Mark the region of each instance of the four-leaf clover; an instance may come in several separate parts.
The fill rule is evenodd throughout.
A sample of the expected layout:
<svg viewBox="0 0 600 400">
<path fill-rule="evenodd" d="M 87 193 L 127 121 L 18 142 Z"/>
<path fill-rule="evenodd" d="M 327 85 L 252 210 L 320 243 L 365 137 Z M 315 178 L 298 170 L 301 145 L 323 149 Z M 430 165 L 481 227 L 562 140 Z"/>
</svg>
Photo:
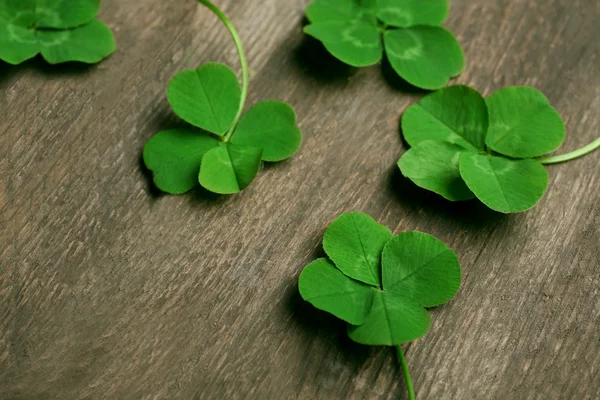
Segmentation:
<svg viewBox="0 0 600 400">
<path fill-rule="evenodd" d="M 322 42 L 330 53 L 343 62 L 356 67 L 362 67 L 376 64 L 381 60 L 384 52 L 396 73 L 412 85 L 425 89 L 438 89 L 445 86 L 451 78 L 460 74 L 465 66 L 464 54 L 458 42 L 451 32 L 440 26 L 446 19 L 449 7 L 448 0 L 315 0 L 306 8 L 306 15 L 310 23 L 305 29 L 306 33 Z"/>
<path fill-rule="evenodd" d="M 0 0 L 0 59 L 10 64 L 18 64 L 35 56 L 40 53 L 47 62 L 54 64 L 75 61 L 86 63 L 96 63 L 111 54 L 115 51 L 115 39 L 110 29 L 104 24 L 95 18 L 99 11 L 100 0 Z"/>
<path fill-rule="evenodd" d="M 348 333 L 351 339 L 361 344 L 394 346 L 419 338 L 426 333 L 430 325 L 430 317 L 426 309 L 446 303 L 455 296 L 462 281 L 459 261 L 455 253 L 439 240 L 424 233 L 412 231 L 394 236 L 388 228 L 379 224 L 367 215 L 355 212 L 342 214 L 328 227 L 323 240 L 324 249 L 329 258 L 318 259 L 304 268 L 299 279 L 299 289 L 302 297 L 317 308 L 328 312 L 348 323 Z"/>
<path fill-rule="evenodd" d="M 405 139 L 411 147 L 399 160 L 398 165 L 403 174 L 419 186 L 437 193 L 451 201 L 468 200 L 476 197 L 493 210 L 505 213 L 515 213 L 530 209 L 543 197 L 548 185 L 548 174 L 541 160 L 535 158 L 558 149 L 565 138 L 565 126 L 561 117 L 542 93 L 532 87 L 508 87 L 500 90 L 485 99 L 475 89 L 458 85 L 443 89 L 427 96 L 418 103 L 408 108 L 402 117 L 402 128 Z"/>
</svg>

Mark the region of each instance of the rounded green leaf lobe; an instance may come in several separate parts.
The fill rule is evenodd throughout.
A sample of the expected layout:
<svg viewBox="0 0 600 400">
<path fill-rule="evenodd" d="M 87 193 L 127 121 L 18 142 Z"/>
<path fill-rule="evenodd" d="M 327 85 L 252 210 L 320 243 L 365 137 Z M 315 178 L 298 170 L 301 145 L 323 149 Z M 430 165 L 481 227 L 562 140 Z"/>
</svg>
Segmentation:
<svg viewBox="0 0 600 400">
<path fill-rule="evenodd" d="M 202 159 L 200 171 L 198 179 L 201 185 L 209 191 L 219 194 L 232 194 L 237 193 L 244 189 L 254 180 L 261 165 L 262 149 L 248 146 L 237 145 L 232 143 L 227 143 L 213 149 L 206 153 Z"/>
<path fill-rule="evenodd" d="M 376 24 L 375 9 L 377 0 L 314 0 L 306 9 L 306 17 L 311 23 L 328 22 L 346 22 L 359 20 Z"/>
<path fill-rule="evenodd" d="M 173 78 L 169 84 L 167 92 L 169 102 L 174 112 L 185 121 L 195 126 L 220 136 L 224 135 L 230 128 L 233 123 L 239 108 L 241 99 L 241 86 L 234 72 L 228 66 L 218 63 L 207 63 L 194 70 L 186 70 L 179 73 Z"/>
<path fill-rule="evenodd" d="M 0 59 L 12 64 L 18 64 L 40 53 L 49 63 L 54 64 L 73 61 L 88 63 L 96 63 L 114 52 L 116 47 L 114 37 L 110 29 L 104 24 L 94 18 L 98 12 L 100 4 L 100 0 L 1 0 L 0 5 Z"/>
<path fill-rule="evenodd" d="M 325 22 L 309 25 L 304 28 L 305 33 L 321 41 L 328 51 L 337 58 L 343 62 L 355 67 L 361 67 L 373 65 L 377 63 L 381 60 L 383 53 L 383 46 L 381 40 L 381 34 L 376 25 L 360 21 L 346 22 L 335 22 Z"/>
<path fill-rule="evenodd" d="M 364 323 L 358 326 L 348 326 L 348 333 L 350 338 L 359 344 L 393 346 L 414 340 L 426 334 L 431 324 L 429 313 L 417 303 L 395 291 L 380 291 L 375 293 L 371 310 Z"/>
<path fill-rule="evenodd" d="M 515 213 L 525 211 L 535 206 L 547 190 L 549 178 L 546 170 L 540 162 L 532 159 L 516 160 L 501 157 L 468 153 L 462 153 L 459 163 L 461 175 L 470 189 L 481 201 L 493 210 L 504 213 Z"/>
<path fill-rule="evenodd" d="M 143 153 L 143 159 L 147 168 L 153 172 L 153 179 L 155 184 L 161 191 L 172 194 L 181 194 L 187 192 L 198 185 L 198 176 L 202 158 L 206 152 L 218 146 L 219 142 L 213 138 L 191 129 L 171 129 L 157 134 L 146 143 Z"/>
<path fill-rule="evenodd" d="M 384 291 L 393 290 L 412 300 L 423 307 L 433 307 L 446 303 L 454 297 L 459 289 L 461 282 L 461 273 L 459 260 L 455 253 L 442 242 L 433 236 L 417 231 L 400 233 L 387 243 L 382 253 L 382 275 Z"/>
<path fill-rule="evenodd" d="M 237 144 L 263 148 L 262 161 L 275 162 L 284 160 L 290 157 L 300 148 L 302 141 L 302 135 L 296 123 L 296 115 L 293 109 L 289 104 L 279 101 L 265 101 L 256 104 L 242 117 L 232 137 L 231 142 Z"/>
<path fill-rule="evenodd" d="M 466 185 L 460 174 L 459 165 L 460 155 L 466 150 L 460 145 L 445 142 L 428 140 L 421 142 L 404 153 L 398 162 L 398 165 L 403 175 L 420 187 L 434 192 L 451 201 L 457 201 L 473 199 L 475 196 Z"/>
<path fill-rule="evenodd" d="M 402 129 L 405 140 L 413 147 L 423 141 L 429 140 L 442 141 L 459 145 L 470 150 L 483 150 L 485 146 L 485 139 L 488 128 L 488 112 L 485 99 L 475 89 L 462 85 L 455 85 L 440 90 L 426 96 L 417 103 L 406 110 L 402 118 Z"/>
<path fill-rule="evenodd" d="M 90 64 L 97 63 L 114 52 L 116 48 L 116 44 L 112 31 L 103 23 L 97 20 L 94 20 L 87 24 L 73 29 L 63 30 L 41 30 L 37 31 L 37 36 L 39 43 L 41 53 L 45 60 L 51 64 L 55 64 L 73 61 L 81 62 Z"/>
<path fill-rule="evenodd" d="M 378 0 L 377 5 L 377 17 L 386 24 L 390 26 L 406 28 L 417 25 L 441 25 L 445 20 L 448 14 L 449 6 L 448 0 Z"/>
<path fill-rule="evenodd" d="M 464 55 L 460 45 L 452 33 L 441 27 L 424 25 L 409 28 L 389 30 L 384 33 L 385 52 L 391 65 L 398 75 L 414 86 L 431 90 L 440 89 L 448 83 L 450 79 L 458 75 L 463 71 L 465 64 Z"/>
<path fill-rule="evenodd" d="M 486 99 L 490 117 L 490 124 L 486 142 L 491 149 L 501 154 L 515 158 L 531 158 L 540 156 L 554 151 L 560 147 L 566 137 L 566 128 L 560 115 L 550 104 L 547 98 L 536 89 L 529 87 L 507 87 L 496 92 Z"/>
<path fill-rule="evenodd" d="M 349 212 L 341 215 L 330 224 L 325 233 L 323 241 L 324 250 L 338 268 L 349 277 L 374 286 L 381 286 L 380 270 L 381 253 L 385 245 L 393 236 L 391 231 L 385 226 L 378 223 L 368 215 L 356 212 Z"/>
<path fill-rule="evenodd" d="M 299 279 L 299 290 L 303 299 L 319 309 L 326 311 L 351 324 L 358 325 L 364 322 L 371 308 L 375 291 L 367 285 L 349 278 L 334 266 L 329 260 L 322 258 L 316 260 L 304 268 Z"/>
</svg>

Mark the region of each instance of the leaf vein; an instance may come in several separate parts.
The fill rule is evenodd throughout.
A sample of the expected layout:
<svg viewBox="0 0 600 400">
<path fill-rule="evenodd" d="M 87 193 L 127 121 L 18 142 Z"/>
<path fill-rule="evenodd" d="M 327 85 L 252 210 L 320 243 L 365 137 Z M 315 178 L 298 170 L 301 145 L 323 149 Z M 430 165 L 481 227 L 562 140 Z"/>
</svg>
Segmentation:
<svg viewBox="0 0 600 400">
<path fill-rule="evenodd" d="M 428 262 L 423 263 L 417 268 L 390 287 L 390 289 L 396 287 L 416 274 L 421 270 L 436 260 L 441 256 L 447 252 L 448 251 L 444 249 L 439 253 L 427 261 Z"/>
<path fill-rule="evenodd" d="M 238 173 L 234 165 L 232 157 L 229 150 L 229 146 L 226 145 L 226 150 L 230 165 L 231 165 L 231 168 L 234 174 L 235 180 L 236 180 L 237 190 L 241 190 L 241 187 L 238 175 Z"/>
<path fill-rule="evenodd" d="M 508 200 L 503 190 L 498 177 L 494 168 L 492 166 L 490 157 L 486 157 L 486 162 L 487 160 L 490 169 L 497 185 L 498 189 L 500 192 L 505 203 L 508 208 L 512 208 L 508 201 Z"/>
<path fill-rule="evenodd" d="M 353 225 L 357 234 L 361 248 L 362 253 L 370 273 L 373 278 L 374 278 L 375 282 L 378 282 L 378 278 L 374 275 L 372 270 L 370 267 L 366 252 L 365 247 L 363 243 L 361 234 L 356 222 L 356 220 L 353 216 L 352 221 L 353 221 Z"/>
<path fill-rule="evenodd" d="M 473 147 L 477 148 L 477 146 L 472 144 L 469 139 L 457 132 L 454 128 L 449 125 L 444 121 L 439 118 L 427 109 L 420 104 L 416 104 L 420 107 L 437 121 L 452 132 L 452 134 L 457 136 L 473 146 Z M 451 143 L 459 145 L 462 145 L 459 143 L 451 142 Z"/>
<path fill-rule="evenodd" d="M 210 96 L 208 96 L 208 94 L 198 70 L 196 70 L 197 76 L 204 95 L 206 98 L 208 103 L 211 110 L 212 116 L 214 120 L 219 131 L 219 135 L 222 134 L 223 129 L 222 128 L 220 122 L 216 116 L 216 112 L 212 103 Z"/>
<path fill-rule="evenodd" d="M 381 301 L 382 303 L 382 307 L 385 315 L 385 319 L 388 327 L 390 343 L 394 342 L 393 341 L 392 327 L 389 316 L 389 313 L 387 309 L 385 300 L 385 296 L 382 295 Z"/>
<path fill-rule="evenodd" d="M 360 290 L 355 290 L 357 291 L 341 292 L 337 292 L 332 294 L 322 295 L 311 297 L 306 297 L 307 300 L 312 299 L 317 299 L 330 298 L 339 296 L 344 295 L 349 295 L 360 294 Z"/>
</svg>

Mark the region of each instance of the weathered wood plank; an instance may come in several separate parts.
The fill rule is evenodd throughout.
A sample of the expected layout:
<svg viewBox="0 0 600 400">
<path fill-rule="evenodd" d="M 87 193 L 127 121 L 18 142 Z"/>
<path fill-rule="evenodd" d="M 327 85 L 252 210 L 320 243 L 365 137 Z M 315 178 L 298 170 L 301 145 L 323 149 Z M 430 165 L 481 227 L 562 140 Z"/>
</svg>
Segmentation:
<svg viewBox="0 0 600 400">
<path fill-rule="evenodd" d="M 522 215 L 499 216 L 474 203 L 450 204 L 415 188 L 396 172 L 395 162 L 404 149 L 397 130 L 400 113 L 422 95 L 392 80 L 378 67 L 351 71 L 332 60 L 301 32 L 305 0 L 219 1 L 243 36 L 253 73 L 249 103 L 274 97 L 294 104 L 306 139 L 301 152 L 289 161 L 265 168 L 255 183 L 238 196 L 218 198 L 199 193 L 175 197 L 157 196 L 139 162 L 144 142 L 161 129 L 178 124 L 166 103 L 165 85 L 177 71 L 215 60 L 238 66 L 233 45 L 215 17 L 194 2 L 130 1 L 105 0 L 101 16 L 115 31 L 120 51 L 96 67 L 51 68 L 36 60 L 15 68 L 0 64 L 0 350 L 0 399 L 138 399 L 288 399 L 405 398 L 403 379 L 392 350 L 361 347 L 345 339 L 343 326 L 299 300 L 295 281 L 302 267 L 318 255 L 324 227 L 343 210 L 365 211 L 398 232 L 414 228 L 434 234 L 454 248 L 462 259 L 465 283 L 455 301 L 434 311 L 432 332 L 407 347 L 407 356 L 420 399 L 600 399 L 600 231 L 598 154 L 564 165 L 550 167 L 551 189 L 537 208 Z M 593 140 L 600 131 L 600 3 L 593 0 L 503 0 L 480 2 L 454 0 L 448 27 L 458 35 L 469 59 L 467 72 L 456 81 L 470 84 L 487 94 L 505 85 L 534 85 L 547 95 L 568 122 L 567 151 Z"/>
</svg>

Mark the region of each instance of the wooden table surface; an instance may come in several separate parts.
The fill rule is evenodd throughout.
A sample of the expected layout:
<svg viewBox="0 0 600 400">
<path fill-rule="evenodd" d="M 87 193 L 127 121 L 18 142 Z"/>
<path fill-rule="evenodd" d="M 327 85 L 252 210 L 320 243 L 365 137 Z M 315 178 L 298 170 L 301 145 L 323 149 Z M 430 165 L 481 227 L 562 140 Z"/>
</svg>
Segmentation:
<svg viewBox="0 0 600 400">
<path fill-rule="evenodd" d="M 600 152 L 566 164 L 549 167 L 552 185 L 536 209 L 519 215 L 501 216 L 474 202 L 452 204 L 419 189 L 401 177 L 395 163 L 404 150 L 397 123 L 402 112 L 424 94 L 395 80 L 386 65 L 356 70 L 342 66 L 302 33 L 303 12 L 308 0 L 218 0 L 243 37 L 252 71 L 249 104 L 266 99 L 283 99 L 295 107 L 305 139 L 301 151 L 289 161 L 265 167 L 250 188 L 236 196 L 216 197 L 199 191 L 181 196 L 158 195 L 140 161 L 143 144 L 159 130 L 179 125 L 166 100 L 166 83 L 179 71 L 210 61 L 226 62 L 238 70 L 238 59 L 228 33 L 214 16 L 193 1 L 104 0 L 100 18 L 115 30 L 119 51 L 95 67 L 51 67 L 36 59 L 14 68 L 0 63 L 0 399 L 405 399 L 403 376 L 392 349 L 356 346 L 345 336 L 344 325 L 300 300 L 296 280 L 303 267 L 322 253 L 320 244 L 325 227 L 342 211 L 364 211 L 397 232 L 416 229 L 438 236 L 460 255 L 464 283 L 455 301 L 432 311 L 433 327 L 424 338 L 404 346 L 419 399 L 600 399 L 600 180 L 598 172 Z M 543 91 L 566 120 L 568 134 L 563 153 L 588 143 L 600 135 L 600 3 L 596 0 L 454 0 L 447 25 L 459 37 L 468 58 L 467 70 L 456 82 L 469 84 L 487 94 L 507 85 L 532 85 Z"/>
</svg>

